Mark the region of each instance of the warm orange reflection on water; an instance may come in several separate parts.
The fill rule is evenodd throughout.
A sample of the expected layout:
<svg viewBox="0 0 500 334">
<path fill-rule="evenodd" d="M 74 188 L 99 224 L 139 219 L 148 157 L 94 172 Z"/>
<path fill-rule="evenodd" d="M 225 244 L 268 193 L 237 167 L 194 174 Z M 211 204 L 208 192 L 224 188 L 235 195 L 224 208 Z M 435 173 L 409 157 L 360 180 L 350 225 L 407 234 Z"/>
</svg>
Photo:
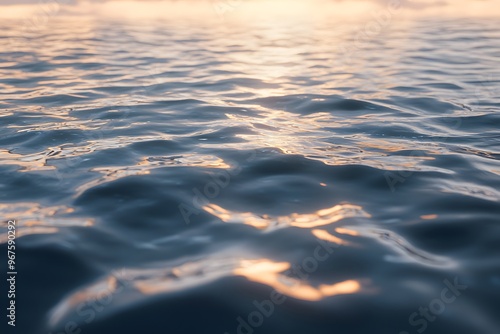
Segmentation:
<svg viewBox="0 0 500 334">
<path fill-rule="evenodd" d="M 140 166 L 146 166 L 151 168 L 155 168 L 165 166 L 172 166 L 176 165 L 196 167 L 228 169 L 232 167 L 222 159 L 218 157 L 209 155 L 189 154 L 186 155 L 170 157 L 150 157 L 144 158 L 137 164 Z"/>
<path fill-rule="evenodd" d="M 348 280 L 338 283 L 314 286 L 305 281 L 286 275 L 286 271 L 291 268 L 291 264 L 287 262 L 277 262 L 267 259 L 245 260 L 228 259 L 224 260 L 212 260 L 188 263 L 170 270 L 170 275 L 151 270 L 148 278 L 148 270 L 137 274 L 141 278 L 134 281 L 135 287 L 144 294 L 155 294 L 178 290 L 209 282 L 222 276 L 231 275 L 243 276 L 251 281 L 266 285 L 280 293 L 294 298 L 311 301 L 316 301 L 333 295 L 357 293 L 362 289 L 359 282 L 355 280 Z"/>
<path fill-rule="evenodd" d="M 431 166 L 421 164 L 424 162 L 436 159 L 429 155 L 442 153 L 428 144 L 417 146 L 413 142 L 393 140 L 384 140 L 370 137 L 370 141 L 364 140 L 354 140 L 357 150 L 349 146 L 333 145 L 322 138 L 330 138 L 331 128 L 355 127 L 365 121 L 370 115 L 342 117 L 336 117 L 325 105 L 325 110 L 311 115 L 302 115 L 277 109 L 270 109 L 257 105 L 248 106 L 259 111 L 259 117 L 250 117 L 237 114 L 226 114 L 227 118 L 235 125 L 252 129 L 252 133 L 236 135 L 245 140 L 249 148 L 260 148 L 264 147 L 275 148 L 286 154 L 301 154 L 310 159 L 317 159 L 328 165 L 338 165 L 363 163 L 378 168 L 385 168 L 389 170 L 436 170 Z M 414 151 L 419 150 L 426 152 L 419 155 L 394 155 L 393 153 L 401 151 Z M 283 95 L 286 93 L 274 90 L 260 89 L 260 93 Z M 225 147 L 237 148 L 243 144 L 224 144 Z M 391 160 L 382 158 L 391 155 Z M 203 145 L 209 147 L 214 145 Z"/>
<path fill-rule="evenodd" d="M 298 115 L 276 109 L 267 109 L 257 105 L 250 106 L 259 110 L 259 117 L 250 117 L 232 114 L 225 114 L 233 124 L 235 124 L 253 129 L 255 133 L 249 134 L 240 134 L 238 136 L 246 141 L 250 142 L 256 147 L 263 147 L 278 148 L 283 152 L 289 154 L 297 154 L 305 152 L 316 153 L 310 142 L 311 138 L 317 138 L 323 136 L 328 136 L 327 130 L 322 129 L 321 115 L 317 114 L 310 116 Z M 264 89 L 259 89 L 261 94 L 268 94 L 284 95 L 286 91 L 280 91 Z M 317 143 L 319 147 L 323 143 Z M 297 137 L 297 133 L 302 134 Z"/>
<path fill-rule="evenodd" d="M 82 226 L 92 226 L 95 222 L 91 219 L 87 219 L 76 217 L 67 216 L 75 211 L 74 209 L 64 206 L 53 206 L 45 207 L 40 204 L 27 202 L 25 203 L 14 203 L 4 204 L 0 203 L 0 216 L 3 221 L 16 220 L 16 239 L 26 235 L 39 234 L 48 234 L 57 233 L 61 227 Z M 0 244 L 8 241 L 8 232 L 0 234 Z"/>
<path fill-rule="evenodd" d="M 342 204 L 336 205 L 330 208 L 319 210 L 311 214 L 305 214 L 293 213 L 287 216 L 279 216 L 273 217 L 266 215 L 260 215 L 249 212 L 232 212 L 221 207 L 215 204 L 210 204 L 203 207 L 205 211 L 217 217 L 227 223 L 239 223 L 249 225 L 259 229 L 271 229 L 291 226 L 301 228 L 312 228 L 332 224 L 346 218 L 359 217 L 363 217 L 368 218 L 372 216 L 365 212 L 361 206 L 349 204 Z"/>
<path fill-rule="evenodd" d="M 341 294 L 357 293 L 361 288 L 360 283 L 354 280 L 350 280 L 339 283 L 328 285 L 323 284 L 317 287 L 314 287 L 302 281 L 284 276 L 280 274 L 290 268 L 290 264 L 286 262 L 273 262 L 265 259 L 259 260 L 242 261 L 241 266 L 233 271 L 236 275 L 243 276 L 252 281 L 270 286 L 277 291 L 282 294 L 299 299 L 311 301 L 316 301 L 326 297 Z"/>
<path fill-rule="evenodd" d="M 0 162 L 19 165 L 24 170 L 55 170 L 49 160 L 80 156 L 105 149 L 125 147 L 133 142 L 159 139 L 172 140 L 176 136 L 160 133 L 154 136 L 118 136 L 106 138 L 106 130 L 124 129 L 138 124 L 114 123 L 110 120 L 82 121 L 69 111 L 86 112 L 79 103 L 85 102 L 85 110 L 106 105 L 118 109 L 122 106 L 132 107 L 139 101 L 145 102 L 152 91 L 161 90 L 161 84 L 169 83 L 173 79 L 162 73 L 194 65 L 197 61 L 184 57 L 189 47 L 168 39 L 159 39 L 153 28 L 157 23 L 134 27 L 127 32 L 131 41 L 154 45 L 140 50 L 140 56 L 158 58 L 159 53 L 171 59 L 153 64 L 145 64 L 132 57 L 116 60 L 123 43 L 108 43 L 104 46 L 92 42 L 82 44 L 81 40 L 100 39 L 102 26 L 96 21 L 85 16 L 109 18 L 115 14 L 126 21 L 127 17 L 170 16 L 201 16 L 209 21 L 200 19 L 183 37 L 188 40 L 197 34 L 196 27 L 202 27 L 206 40 L 199 45 L 219 63 L 215 68 L 222 73 L 234 72 L 241 76 L 224 93 L 225 99 L 200 90 L 185 94 L 166 90 L 160 93 L 168 100 L 179 98 L 183 94 L 220 107 L 238 106 L 238 98 L 232 99 L 227 96 L 251 94 L 255 97 L 275 97 L 296 94 L 343 94 L 338 88 L 345 85 L 354 87 L 362 85 L 356 79 L 357 74 L 366 72 L 366 59 L 356 57 L 343 68 L 336 61 L 346 56 L 338 45 L 346 43 L 352 46 L 352 39 L 359 28 L 351 24 L 338 24 L 334 20 L 331 29 L 320 28 L 324 22 L 307 17 L 306 13 L 313 12 L 326 14 L 330 5 L 334 13 L 359 20 L 364 24 L 375 20 L 371 14 L 387 10 L 383 5 L 359 1 L 328 2 L 326 7 L 315 2 L 303 1 L 290 2 L 276 1 L 237 1 L 234 10 L 226 12 L 222 21 L 212 2 L 197 2 L 195 7 L 188 2 L 147 2 L 121 1 L 105 3 L 82 3 L 72 6 L 60 6 L 45 23 L 35 27 L 38 34 L 51 36 L 50 43 L 45 42 L 39 50 L 45 57 L 58 58 L 61 50 L 85 48 L 85 57 L 75 66 L 75 60 L 53 59 L 54 66 L 47 70 L 46 79 L 37 79 L 37 92 L 21 91 L 9 84 L 5 89 L 17 98 L 52 96 L 56 100 L 66 99 L 65 108 L 51 108 L 45 111 L 35 110 L 38 114 L 45 112 L 57 121 L 15 126 L 19 132 L 78 129 L 89 134 L 83 144 L 64 143 L 50 150 L 26 155 L 0 150 Z M 287 154 L 298 154 L 333 165 L 362 163 L 377 168 L 392 170 L 430 171 L 438 168 L 422 163 L 434 157 L 395 155 L 385 159 L 390 153 L 407 150 L 422 150 L 429 154 L 440 154 L 428 146 L 415 147 L 415 142 L 350 136 L 343 144 L 334 144 L 329 140 L 332 128 L 355 127 L 366 122 L 372 114 L 342 116 L 334 114 L 328 106 L 312 114 L 289 113 L 285 107 L 267 107 L 249 102 L 238 107 L 253 109 L 252 117 L 228 111 L 221 123 L 248 129 L 236 135 L 242 142 L 200 142 L 199 147 L 247 149 L 276 148 Z M 151 87 L 150 91 L 131 98 L 130 94 L 106 94 L 95 106 L 81 94 L 82 88 L 93 89 L 105 84 L 100 80 L 82 78 L 90 76 L 86 63 L 104 64 L 106 75 L 121 75 L 123 79 Z M 182 78 L 189 81 L 216 82 L 232 78 L 226 74 L 214 74 L 210 65 L 196 68 L 196 76 Z M 114 177 L 148 173 L 141 170 L 166 163 L 145 156 L 138 166 L 124 171 L 119 168 Z M 282 20 L 268 20 L 251 18 L 251 13 L 270 14 L 274 12 L 283 15 L 299 13 Z M 8 76 L 27 79 L 36 75 L 26 71 L 6 69 Z M 38 46 L 18 38 L 16 46 L 27 53 Z M 265 26 L 265 32 L 249 36 L 248 31 L 260 25 Z M 369 38 L 364 44 L 369 45 L 384 37 L 384 32 Z M 62 20 L 66 13 L 79 13 L 69 22 Z M 59 31 L 63 31 L 80 39 L 65 38 Z M 118 82 L 106 78 L 105 85 L 115 86 Z M 394 38 L 383 42 L 394 43 L 405 39 Z M 317 98 L 310 101 L 319 103 L 325 99 Z M 398 54 L 383 56 L 398 59 Z M 410 24 L 398 22 L 398 28 Z M 104 137 L 94 141 L 89 136 Z M 244 80 L 253 80 L 253 84 L 247 85 Z M 241 16 L 246 16 L 246 20 L 234 19 Z M 103 74 L 101 68 L 93 74 Z M 360 49 L 359 55 L 366 53 Z"/>
<path fill-rule="evenodd" d="M 40 171 L 55 170 L 54 166 L 47 165 L 47 161 L 50 156 L 50 152 L 44 152 L 24 155 L 20 154 L 12 153 L 10 150 L 0 149 L 0 163 L 7 165 L 16 165 L 21 167 L 18 171 Z"/>
<path fill-rule="evenodd" d="M 314 229 L 313 231 L 312 229 L 312 234 L 319 239 L 330 242 L 340 245 L 347 244 L 345 241 L 335 236 L 324 230 Z"/>
<path fill-rule="evenodd" d="M 99 173 L 103 175 L 99 178 L 86 183 L 80 186 L 76 190 L 76 196 L 93 187 L 129 176 L 136 175 L 147 175 L 151 173 L 151 170 L 158 168 L 179 166 L 190 167 L 198 167 L 211 168 L 228 169 L 232 167 L 222 159 L 211 155 L 188 154 L 180 156 L 161 156 L 145 157 L 134 166 L 120 166 L 100 167 L 91 169 L 91 171 Z"/>
<path fill-rule="evenodd" d="M 339 228 L 341 227 L 335 229 L 335 230 L 337 233 L 344 234 L 352 236 L 358 236 L 360 235 L 359 232 L 355 231 L 351 229 L 345 228 Z"/>
</svg>

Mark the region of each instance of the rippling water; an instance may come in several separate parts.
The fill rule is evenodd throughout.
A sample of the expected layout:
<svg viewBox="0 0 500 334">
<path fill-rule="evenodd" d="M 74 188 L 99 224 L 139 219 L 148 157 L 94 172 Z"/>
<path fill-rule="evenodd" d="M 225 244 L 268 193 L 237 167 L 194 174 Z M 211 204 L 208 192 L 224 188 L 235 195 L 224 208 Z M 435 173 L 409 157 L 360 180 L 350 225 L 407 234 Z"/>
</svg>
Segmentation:
<svg viewBox="0 0 500 334">
<path fill-rule="evenodd" d="M 294 333 L 499 333 L 500 257 L 500 132 L 500 32 L 497 19 L 423 19 L 390 23 L 356 41 L 359 26 L 328 21 L 293 23 L 259 20 L 238 24 L 207 25 L 202 22 L 78 20 L 60 17 L 26 35 L 18 21 L 1 22 L 0 82 L 1 92 L 0 176 L 1 220 L 17 219 L 17 333 Z M 0 241 L 5 245 L 7 234 L 3 227 Z"/>
</svg>

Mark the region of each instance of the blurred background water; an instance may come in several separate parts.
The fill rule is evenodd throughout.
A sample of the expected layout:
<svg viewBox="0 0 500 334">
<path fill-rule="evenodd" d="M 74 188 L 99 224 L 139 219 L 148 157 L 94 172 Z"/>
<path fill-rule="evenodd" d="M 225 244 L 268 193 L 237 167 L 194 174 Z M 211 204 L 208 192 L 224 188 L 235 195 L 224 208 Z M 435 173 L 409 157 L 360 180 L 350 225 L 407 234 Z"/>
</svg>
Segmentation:
<svg viewBox="0 0 500 334">
<path fill-rule="evenodd" d="M 367 16 L 330 19 L 299 15 L 290 20 L 246 11 L 244 19 L 236 13 L 244 10 L 244 2 L 212 2 L 208 20 L 148 15 L 139 19 L 129 19 L 135 9 L 94 14 L 95 3 L 87 3 L 85 16 L 53 2 L 29 15 L 0 22 L 0 124 L 0 210 L 2 223 L 0 241 L 5 246 L 7 219 L 17 220 L 17 325 L 11 333 L 277 333 L 499 333 L 498 306 L 500 295 L 500 162 L 500 66 L 499 18 L 474 15 L 422 15 L 401 19 L 415 3 L 393 6 L 383 3 Z"/>
</svg>

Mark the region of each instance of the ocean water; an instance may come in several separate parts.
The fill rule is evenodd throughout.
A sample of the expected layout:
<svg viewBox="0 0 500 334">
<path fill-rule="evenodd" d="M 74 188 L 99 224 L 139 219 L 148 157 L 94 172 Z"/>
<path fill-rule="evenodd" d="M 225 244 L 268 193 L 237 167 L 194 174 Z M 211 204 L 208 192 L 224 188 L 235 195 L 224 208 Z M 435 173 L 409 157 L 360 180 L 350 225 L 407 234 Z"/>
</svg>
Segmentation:
<svg viewBox="0 0 500 334">
<path fill-rule="evenodd" d="M 250 22 L 212 25 L 193 21 L 83 20 L 59 16 L 27 31 L 18 20 L 0 22 L 0 201 L 2 250 L 7 242 L 7 220 L 16 220 L 16 327 L 7 326 L 8 332 L 25 334 L 72 333 L 314 333 L 395 333 L 499 334 L 500 258 L 500 33 L 498 19 L 428 18 L 386 23 L 369 31 L 362 24 L 328 21 L 289 23 L 255 19 Z M 5 258 L 0 267 L 7 272 Z"/>
</svg>

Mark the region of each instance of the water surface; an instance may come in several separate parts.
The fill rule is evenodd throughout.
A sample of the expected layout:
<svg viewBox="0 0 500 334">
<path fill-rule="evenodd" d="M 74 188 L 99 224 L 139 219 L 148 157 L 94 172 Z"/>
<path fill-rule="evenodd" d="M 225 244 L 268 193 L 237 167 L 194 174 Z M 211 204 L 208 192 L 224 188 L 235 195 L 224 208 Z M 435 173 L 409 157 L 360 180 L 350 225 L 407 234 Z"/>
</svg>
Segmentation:
<svg viewBox="0 0 500 334">
<path fill-rule="evenodd" d="M 13 333 L 142 333 L 401 333 L 498 333 L 500 202 L 500 117 L 500 34 L 497 18 L 424 18 L 389 22 L 377 32 L 358 34 L 367 22 L 301 21 L 252 20 L 238 24 L 164 20 L 152 21 L 81 19 L 59 16 L 25 34 L 18 20 L 0 22 L 0 85 L 1 89 L 0 194 L 2 220 L 18 220 L 18 323 Z M 1 243 L 6 243 L 6 230 L 2 228 Z"/>
</svg>

